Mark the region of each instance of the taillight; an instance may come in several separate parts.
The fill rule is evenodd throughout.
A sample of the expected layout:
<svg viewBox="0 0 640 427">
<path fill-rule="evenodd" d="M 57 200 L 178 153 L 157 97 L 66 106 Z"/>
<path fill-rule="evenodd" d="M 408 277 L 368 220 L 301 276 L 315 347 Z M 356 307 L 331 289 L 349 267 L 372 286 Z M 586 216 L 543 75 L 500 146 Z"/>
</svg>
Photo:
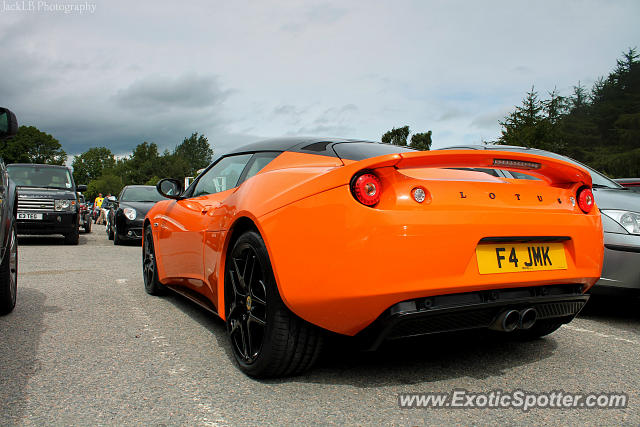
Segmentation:
<svg viewBox="0 0 640 427">
<path fill-rule="evenodd" d="M 584 187 L 578 191 L 577 195 L 578 205 L 584 213 L 589 213 L 594 205 L 594 199 L 593 194 L 590 188 Z"/>
<path fill-rule="evenodd" d="M 356 176 L 352 182 L 351 187 L 352 193 L 359 202 L 367 206 L 374 206 L 380 201 L 381 187 L 380 179 L 372 173 L 363 173 L 363 174 Z"/>
</svg>

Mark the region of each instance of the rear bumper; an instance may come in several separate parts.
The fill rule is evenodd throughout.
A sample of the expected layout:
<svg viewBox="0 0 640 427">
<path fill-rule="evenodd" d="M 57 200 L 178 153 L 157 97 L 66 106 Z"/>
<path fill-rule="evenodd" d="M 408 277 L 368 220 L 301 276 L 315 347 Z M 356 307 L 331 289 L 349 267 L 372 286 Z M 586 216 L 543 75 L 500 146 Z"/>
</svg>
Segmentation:
<svg viewBox="0 0 640 427">
<path fill-rule="evenodd" d="M 373 350 L 386 340 L 448 332 L 489 327 L 499 314 L 507 310 L 521 310 L 533 307 L 537 313 L 537 319 L 557 319 L 565 323 L 571 321 L 579 312 L 589 299 L 589 295 L 583 294 L 581 285 L 550 285 L 552 286 L 517 288 L 436 296 L 429 298 L 423 298 L 400 302 L 389 308 L 368 327 L 357 335 L 366 347 Z"/>
</svg>

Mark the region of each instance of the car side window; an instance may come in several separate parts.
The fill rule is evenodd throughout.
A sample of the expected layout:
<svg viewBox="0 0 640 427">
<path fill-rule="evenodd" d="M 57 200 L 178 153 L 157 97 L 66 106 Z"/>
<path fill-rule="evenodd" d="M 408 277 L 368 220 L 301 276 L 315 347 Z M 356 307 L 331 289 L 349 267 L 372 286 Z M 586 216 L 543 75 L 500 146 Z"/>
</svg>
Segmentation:
<svg viewBox="0 0 640 427">
<path fill-rule="evenodd" d="M 263 152 L 261 153 L 256 153 L 253 157 L 249 163 L 248 169 L 245 174 L 241 179 L 238 185 L 257 174 L 259 172 L 282 152 Z"/>
<path fill-rule="evenodd" d="M 203 175 L 198 181 L 194 189 L 192 197 L 196 197 L 221 192 L 236 187 L 239 179 L 245 167 L 251 158 L 253 154 L 242 154 L 223 158 Z"/>
</svg>

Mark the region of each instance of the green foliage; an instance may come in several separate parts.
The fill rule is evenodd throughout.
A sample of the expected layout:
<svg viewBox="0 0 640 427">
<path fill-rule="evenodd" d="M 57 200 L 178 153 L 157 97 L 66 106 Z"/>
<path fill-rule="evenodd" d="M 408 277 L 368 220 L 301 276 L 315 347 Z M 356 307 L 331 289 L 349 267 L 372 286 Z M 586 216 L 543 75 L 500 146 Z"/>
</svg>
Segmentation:
<svg viewBox="0 0 640 427">
<path fill-rule="evenodd" d="M 39 163 L 61 165 L 66 164 L 67 156 L 58 140 L 51 135 L 41 131 L 33 126 L 20 126 L 16 135 L 12 139 L 5 140 L 0 143 L 0 155 L 7 164 L 14 163 Z"/>
<path fill-rule="evenodd" d="M 410 133 L 409 126 L 405 126 L 398 128 L 394 128 L 390 131 L 386 132 L 382 137 L 382 142 L 400 146 L 407 146 L 407 139 Z"/>
<path fill-rule="evenodd" d="M 429 151 L 432 143 L 431 135 L 432 137 L 432 131 L 429 131 L 425 133 L 417 133 L 411 136 L 411 140 L 410 147 L 414 149 L 422 151 Z"/>
<path fill-rule="evenodd" d="M 599 78 L 594 84 L 589 94 L 581 84 L 574 86 L 572 95 L 566 98 L 559 95 L 556 90 L 549 93 L 547 99 L 539 100 L 537 92 L 533 88 L 526 95 L 522 103 L 500 123 L 502 127 L 502 135 L 496 143 L 500 144 L 524 146 L 544 149 L 566 155 L 591 166 L 613 177 L 639 177 L 640 151 L 640 58 L 635 49 L 629 49 L 617 63 L 615 69 L 605 78 Z"/>
<path fill-rule="evenodd" d="M 87 200 L 94 200 L 100 192 L 105 196 L 109 194 L 117 196 L 124 186 L 120 177 L 113 174 L 112 171 L 106 171 L 105 174 L 101 175 L 98 179 L 90 181 L 86 192 Z"/>
<path fill-rule="evenodd" d="M 74 156 L 72 164 L 74 179 L 76 183 L 87 183 L 100 177 L 105 169 L 114 169 L 116 162 L 113 153 L 108 149 L 104 147 L 98 147 L 96 148 L 92 148 L 80 155 Z"/>
<path fill-rule="evenodd" d="M 104 148 L 93 148 L 74 158 L 74 176 L 77 182 L 81 182 L 80 178 L 88 177 L 88 189 L 86 193 L 89 199 L 95 198 L 98 193 L 117 195 L 124 186 L 137 184 L 154 185 L 162 178 L 169 177 L 182 180 L 187 176 L 193 176 L 197 170 L 207 166 L 211 161 L 214 152 L 209 145 L 206 136 L 193 133 L 190 137 L 186 138 L 171 152 L 167 150 L 160 154 L 157 144 L 146 141 L 136 146 L 130 156 L 122 158 L 116 160 L 111 152 Z"/>
<path fill-rule="evenodd" d="M 406 146 L 408 137 L 410 133 L 410 129 L 408 125 L 400 128 L 394 128 L 384 134 L 381 139 L 382 142 L 401 146 Z M 425 133 L 417 133 L 411 136 L 411 140 L 410 147 L 419 150 L 429 150 L 432 143 L 431 137 L 433 132 L 429 131 Z"/>
<path fill-rule="evenodd" d="M 155 186 L 161 178 L 160 178 L 157 176 L 152 176 L 146 183 L 145 181 L 145 185 L 151 185 Z"/>
<path fill-rule="evenodd" d="M 191 176 L 195 174 L 196 171 L 205 167 L 210 163 L 213 155 L 213 151 L 210 146 L 207 138 L 203 135 L 199 135 L 195 132 L 189 137 L 184 139 L 182 143 L 177 146 L 174 151 L 175 158 L 183 158 L 186 162 L 187 176 Z"/>
</svg>

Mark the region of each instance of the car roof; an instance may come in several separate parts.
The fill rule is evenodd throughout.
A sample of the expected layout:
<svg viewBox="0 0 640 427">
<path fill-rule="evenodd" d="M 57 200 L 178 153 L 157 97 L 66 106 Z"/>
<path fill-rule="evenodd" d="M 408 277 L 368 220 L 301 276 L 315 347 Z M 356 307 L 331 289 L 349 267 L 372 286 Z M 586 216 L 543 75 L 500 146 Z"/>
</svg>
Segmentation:
<svg viewBox="0 0 640 427">
<path fill-rule="evenodd" d="M 360 143 L 383 144 L 378 142 L 357 139 L 353 139 L 326 137 L 301 137 L 284 137 L 267 139 L 240 146 L 216 156 L 216 159 L 228 155 L 253 152 L 270 151 L 283 151 L 298 152 L 312 154 L 317 154 L 334 157 L 338 157 L 331 147 L 336 143 Z"/>
<path fill-rule="evenodd" d="M 70 169 L 66 166 L 62 165 L 60 165 L 42 164 L 36 163 L 12 163 L 6 166 L 33 166 L 42 167 L 55 168 L 59 168 Z"/>
</svg>

